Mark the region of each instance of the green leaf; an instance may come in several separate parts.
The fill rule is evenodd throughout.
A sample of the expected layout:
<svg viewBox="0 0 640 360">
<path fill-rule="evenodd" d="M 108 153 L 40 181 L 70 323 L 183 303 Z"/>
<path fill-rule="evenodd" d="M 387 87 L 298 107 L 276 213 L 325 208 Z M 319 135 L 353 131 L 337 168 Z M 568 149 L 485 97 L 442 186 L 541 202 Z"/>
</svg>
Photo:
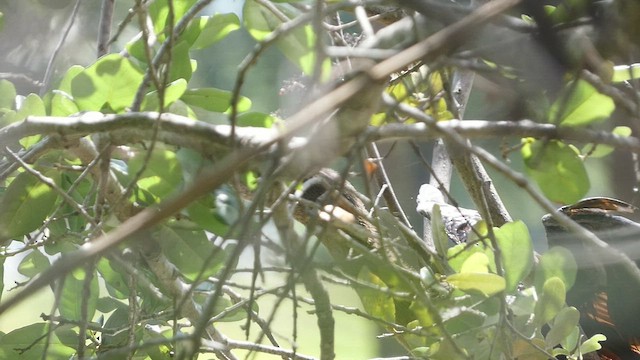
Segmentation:
<svg viewBox="0 0 640 360">
<path fill-rule="evenodd" d="M 212 16 L 203 16 L 198 19 L 191 22 L 185 31 L 183 36 L 191 45 L 194 50 L 206 48 L 223 39 L 230 33 L 240 28 L 240 21 L 235 13 L 227 13 L 225 14 L 216 14 Z"/>
<path fill-rule="evenodd" d="M 87 275 L 85 269 L 81 268 L 77 268 L 66 276 L 60 300 L 59 309 L 61 315 L 67 319 L 74 320 L 81 320 L 92 321 L 96 310 L 97 303 L 99 292 L 98 278 L 96 273 L 92 273 L 88 289 L 85 289 L 85 281 Z M 84 300 L 87 306 L 87 318 L 83 320 L 81 309 Z"/>
<path fill-rule="evenodd" d="M 106 104 L 115 112 L 123 111 L 127 106 L 130 106 L 141 83 L 143 78 L 143 73 L 132 61 L 117 54 L 110 54 L 101 58 L 96 62 L 74 77 L 71 82 L 71 92 L 80 110 L 93 111 L 101 111 Z"/>
<path fill-rule="evenodd" d="M 488 260 L 489 270 L 493 272 L 496 270 L 495 266 L 493 250 L 482 243 L 479 243 L 475 246 L 468 247 L 467 244 L 458 244 L 448 249 L 447 254 L 449 264 L 454 271 L 458 272 L 462 272 L 462 268 L 468 258 L 477 253 L 483 253 Z"/>
<path fill-rule="evenodd" d="M 472 254 L 465 260 L 460 269 L 460 273 L 489 273 L 489 266 L 490 262 L 489 258 L 485 253 L 481 252 L 476 252 Z"/>
<path fill-rule="evenodd" d="M 563 247 L 552 247 L 540 256 L 538 264 L 536 268 L 535 277 L 535 284 L 537 289 L 541 291 L 545 282 L 549 279 L 556 277 L 560 279 L 565 285 L 567 289 L 571 288 L 575 282 L 577 271 L 577 265 L 573 256 L 570 251 Z"/>
<path fill-rule="evenodd" d="M 182 170 L 174 152 L 166 150 L 159 150 L 153 152 L 145 166 L 146 155 L 147 156 L 146 152 L 139 152 L 134 157 L 129 160 L 129 174 L 134 177 L 145 165 L 144 171 L 138 180 L 137 185 L 139 188 L 150 193 L 155 196 L 158 201 L 166 197 L 179 189 L 182 184 Z"/>
<path fill-rule="evenodd" d="M 165 109 L 175 102 L 183 95 L 187 88 L 187 81 L 184 79 L 178 79 L 167 85 L 164 92 L 164 103 Z M 158 92 L 154 90 L 145 95 L 141 108 L 142 111 L 159 111 L 159 97 Z"/>
<path fill-rule="evenodd" d="M 43 323 L 36 323 L 12 331 L 4 335 L 0 340 L 0 358 L 5 359 L 38 360 L 45 358 L 50 359 L 69 359 L 76 353 L 75 349 L 63 345 L 54 332 L 49 339 L 46 334 L 49 328 L 49 324 Z M 45 355 L 44 351 L 46 347 L 47 351 Z"/>
<path fill-rule="evenodd" d="M 254 112 L 247 112 L 239 115 L 236 120 L 236 126 L 248 126 L 257 127 L 270 128 L 274 124 L 277 119 L 269 114 Z"/>
<path fill-rule="evenodd" d="M 194 281 L 201 272 L 204 278 L 214 275 L 224 267 L 227 254 L 223 249 L 213 244 L 207 237 L 204 231 L 192 231 L 173 228 L 166 226 L 161 226 L 158 231 L 157 235 L 164 253 L 168 258 L 188 280 Z"/>
<path fill-rule="evenodd" d="M 5 191 L 0 201 L 0 241 L 8 239 L 16 239 L 25 235 L 39 228 L 52 210 L 58 195 L 47 185 L 41 182 L 34 176 L 28 173 L 23 172 L 16 177 Z"/>
<path fill-rule="evenodd" d="M 217 211 L 214 198 L 211 196 L 204 196 L 190 205 L 187 209 L 188 214 L 190 219 L 203 229 L 211 232 L 217 235 L 221 236 L 227 233 L 229 227 L 219 215 Z"/>
<path fill-rule="evenodd" d="M 58 90 L 67 94 L 71 94 L 72 90 L 72 82 L 74 78 L 85 70 L 85 68 L 81 66 L 77 65 L 72 65 L 67 71 L 61 80 L 57 90 Z"/>
<path fill-rule="evenodd" d="M 155 0 L 149 7 L 149 15 L 151 18 L 154 25 L 154 31 L 160 41 L 164 41 L 166 38 L 167 22 L 170 10 L 168 4 L 168 0 Z M 182 0 L 178 1 L 173 1 L 173 7 L 174 23 L 177 23 L 182 16 L 195 4 L 197 0 Z"/>
<path fill-rule="evenodd" d="M 519 284 L 530 272 L 533 266 L 533 245 L 526 225 L 522 221 L 508 222 L 499 228 L 493 230 L 498 245 L 500 249 L 502 262 L 505 274 L 506 288 L 507 292 L 512 292 L 516 290 Z"/>
<path fill-rule="evenodd" d="M 389 322 L 396 322 L 396 313 L 395 304 L 393 298 L 381 291 L 375 289 L 362 287 L 357 287 L 356 290 L 359 296 L 365 310 L 368 314 L 382 319 Z M 378 277 L 374 274 L 365 266 L 363 266 L 358 275 L 358 281 L 382 288 L 387 288 L 387 285 Z"/>
<path fill-rule="evenodd" d="M 51 99 L 51 116 L 59 116 L 63 117 L 71 115 L 79 112 L 78 106 L 76 105 L 71 96 L 63 92 L 56 90 L 55 89 Z"/>
<path fill-rule="evenodd" d="M 194 70 L 191 58 L 189 52 L 189 44 L 185 41 L 180 41 L 173 46 L 172 50 L 171 59 L 171 63 L 169 81 L 174 81 L 180 79 L 186 79 L 188 82 L 191 78 Z"/>
<path fill-rule="evenodd" d="M 602 347 L 599 342 L 603 342 L 607 340 L 605 335 L 600 334 L 596 334 L 587 340 L 580 346 L 579 351 L 582 354 L 586 354 L 595 351 L 600 350 Z"/>
<path fill-rule="evenodd" d="M 575 149 L 557 140 L 545 140 L 523 139 L 524 144 L 521 150 L 527 173 L 534 179 L 545 195 L 552 201 L 562 203 L 573 203 L 584 197 L 590 186 L 589 179 L 583 163 Z"/>
<path fill-rule="evenodd" d="M 285 56 L 302 70 L 306 75 L 311 75 L 315 64 L 316 58 L 314 48 L 317 37 L 313 30 L 312 26 L 306 25 L 293 30 L 286 35 L 281 37 L 276 41 L 276 45 Z M 285 22 L 273 13 L 273 12 L 254 0 L 246 0 L 243 10 L 243 19 L 245 26 L 253 38 L 257 41 L 262 41 Z M 296 9 L 289 4 L 281 3 L 272 3 L 281 13 L 291 19 L 299 15 L 300 11 Z M 327 58 L 323 65 L 323 75 L 328 75 L 330 70 L 330 63 Z"/>
<path fill-rule="evenodd" d="M 552 104 L 549 114 L 550 121 L 563 126 L 582 126 L 608 118 L 615 109 L 615 102 L 608 96 L 600 93 L 591 85 L 583 80 L 578 80 L 578 83 L 570 82 L 563 93 L 559 97 L 557 101 Z"/>
<path fill-rule="evenodd" d="M 197 89 L 188 89 L 181 98 L 181 100 L 190 105 L 199 107 L 206 110 L 222 113 L 230 109 L 230 105 L 232 93 L 231 92 L 214 88 L 201 88 Z M 241 112 L 247 111 L 251 106 L 251 101 L 245 97 L 240 97 L 238 104 L 238 111 Z"/>
<path fill-rule="evenodd" d="M 42 116 L 46 115 L 46 109 L 43 101 L 37 94 L 29 94 L 24 100 L 16 113 L 11 116 L 7 115 L 7 121 L 14 122 L 22 121 L 29 116 Z M 27 148 L 36 143 L 41 139 L 42 135 L 34 135 L 19 139 L 19 143 L 25 148 Z"/>
<path fill-rule="evenodd" d="M 120 307 L 111 314 L 105 323 L 103 328 L 110 329 L 122 329 L 124 330 L 113 333 L 103 333 L 101 345 L 107 348 L 114 347 L 118 347 L 126 344 L 128 339 L 130 330 L 129 323 L 129 307 Z"/>
<path fill-rule="evenodd" d="M 44 272 L 50 265 L 49 259 L 37 249 L 32 250 L 22 260 L 19 265 L 18 268 L 19 273 L 30 278 Z"/>
<path fill-rule="evenodd" d="M 615 149 L 611 146 L 600 144 L 588 144 L 583 147 L 581 152 L 583 155 L 588 156 L 595 158 L 601 158 L 606 156 L 612 153 Z M 612 130 L 612 134 L 623 137 L 630 137 L 632 133 L 631 127 L 623 126 L 617 126 Z"/>
<path fill-rule="evenodd" d="M 614 66 L 614 71 L 613 75 L 612 82 L 622 82 L 635 79 L 640 78 L 640 64 L 637 63 L 629 65 L 622 65 Z"/>
<path fill-rule="evenodd" d="M 446 233 L 445 226 L 442 217 L 439 204 L 435 204 L 432 209 L 431 221 L 432 235 L 436 251 L 439 255 L 445 258 L 449 247 L 449 239 Z"/>
<path fill-rule="evenodd" d="M 580 317 L 579 311 L 574 307 L 564 307 L 557 315 L 549 331 L 545 337 L 545 341 L 548 347 L 554 347 L 570 335 L 571 335 L 578 325 Z"/>
<path fill-rule="evenodd" d="M 445 310 L 442 316 L 445 328 L 449 334 L 457 334 L 467 332 L 472 329 L 478 328 L 484 324 L 487 315 L 479 311 L 468 308 L 461 308 L 456 307 Z"/>
<path fill-rule="evenodd" d="M 14 109 L 15 100 L 17 93 L 14 85 L 10 81 L 2 79 L 0 82 L 0 109 Z"/>
<path fill-rule="evenodd" d="M 498 275 L 490 273 L 460 273 L 447 276 L 447 282 L 459 289 L 466 292 L 473 292 L 471 293 L 479 292 L 487 296 L 491 296 L 505 290 L 506 283 L 504 278 Z"/>
<path fill-rule="evenodd" d="M 120 299 L 124 299 L 128 297 L 129 292 L 129 288 L 127 281 L 122 272 L 118 271 L 119 267 L 107 259 L 101 257 L 97 264 L 97 270 L 105 282 L 106 288 L 108 292 L 113 298 Z"/>
<path fill-rule="evenodd" d="M 559 277 L 553 277 L 545 281 L 542 293 L 536 305 L 534 312 L 536 323 L 541 326 L 550 322 L 560 311 L 565 306 L 566 292 L 566 288 L 564 283 Z"/>
</svg>

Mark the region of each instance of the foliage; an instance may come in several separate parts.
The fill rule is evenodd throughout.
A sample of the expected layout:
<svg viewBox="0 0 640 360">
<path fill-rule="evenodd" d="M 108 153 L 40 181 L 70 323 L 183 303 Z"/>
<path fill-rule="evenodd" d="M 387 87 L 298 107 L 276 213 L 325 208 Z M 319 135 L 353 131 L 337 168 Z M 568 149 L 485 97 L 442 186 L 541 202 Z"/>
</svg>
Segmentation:
<svg viewBox="0 0 640 360">
<path fill-rule="evenodd" d="M 375 139 L 408 142 L 444 138 L 452 149 L 477 156 L 524 189 L 517 197 L 551 211 L 549 200 L 568 205 L 586 196 L 593 183 L 585 164 L 594 159 L 611 157 L 616 148 L 639 151 L 635 136 L 637 64 L 620 63 L 637 56 L 639 36 L 633 13 L 624 13 L 625 0 L 604 4 L 586 0 L 560 1 L 555 8 L 528 4 L 518 9 L 500 0 L 502 21 L 482 28 L 490 19 L 455 2 L 436 2 L 418 6 L 406 0 L 390 12 L 414 18 L 408 29 L 385 21 L 382 13 L 371 18 L 383 30 L 371 35 L 362 7 L 338 0 L 318 4 L 295 1 L 245 0 L 241 16 L 232 12 L 207 15 L 200 11 L 210 0 L 137 1 L 121 25 L 112 51 L 91 62 L 59 69 L 52 83 L 39 82 L 42 92 L 25 94 L 10 80 L 0 79 L 0 135 L 4 149 L 0 164 L 0 244 L 5 273 L 18 273 L 26 279 L 0 301 L 0 314 L 12 315 L 13 306 L 44 287 L 56 300 L 37 309 L 42 321 L 15 328 L 0 337 L 0 358 L 104 358 L 157 359 L 206 357 L 235 358 L 241 350 L 303 359 L 296 346 L 303 329 L 278 328 L 273 319 L 290 299 L 295 323 L 301 302 L 312 304 L 322 343 L 317 349 L 303 349 L 328 360 L 334 356 L 333 312 L 356 313 L 402 345 L 401 354 L 430 359 L 542 359 L 562 355 L 573 360 L 600 348 L 603 335 L 581 336 L 579 311 L 565 300 L 575 281 L 578 261 L 565 248 L 554 248 L 536 257 L 532 235 L 523 221 L 497 221 L 495 215 L 475 225 L 465 243 L 451 245 L 439 206 L 430 220 L 433 249 L 403 220 L 390 198 L 381 207 L 371 181 L 385 164 L 373 146 Z M 270 113 L 255 111 L 243 85 L 255 64 L 273 47 L 302 78 L 275 93 L 304 92 L 309 100 L 288 118 L 289 108 Z M 533 121 L 486 122 L 479 128 L 454 120 L 463 116 L 456 79 L 475 70 L 506 93 L 515 93 L 520 116 Z M 354 224 L 339 217 L 332 206 L 357 207 L 359 199 L 341 205 L 335 196 L 350 191 L 348 185 L 320 200 L 295 197 L 296 188 L 309 189 L 308 178 L 327 166 L 363 173 L 366 209 L 347 209 Z M 241 32 L 251 36 L 253 48 L 238 67 L 237 81 L 230 91 L 200 81 L 207 68 L 196 60 L 197 52 L 216 46 L 233 46 L 233 36 Z M 516 130 L 507 134 L 520 153 L 526 177 L 492 155 L 495 148 L 477 149 L 459 136 L 493 137 L 506 135 L 490 131 L 504 125 Z M 329 282 L 344 284 L 360 298 L 362 312 L 338 305 L 324 288 Z M 218 329 L 222 322 L 244 327 L 250 345 Z M 586 8 L 607 5 L 620 21 L 611 24 Z M 0 27 L 7 31 L 12 9 L 0 9 Z M 541 65 L 553 79 L 542 85 L 535 78 Z M 527 51 L 512 57 L 510 45 L 516 40 Z M 591 51 L 571 47 L 577 36 Z M 366 4 L 367 13 L 381 13 L 376 4 Z M 354 23 L 328 23 L 342 17 L 354 18 Z M 463 41 L 457 31 L 478 36 Z M 358 66 L 357 56 L 374 59 Z M 58 2 L 52 8 L 66 9 L 70 4 Z M 593 35 L 587 38 L 581 26 L 588 26 Z M 455 22 L 477 16 L 476 22 Z M 250 280 L 241 275 L 250 266 Z M 476 198 L 479 209 L 490 209 Z"/>
</svg>

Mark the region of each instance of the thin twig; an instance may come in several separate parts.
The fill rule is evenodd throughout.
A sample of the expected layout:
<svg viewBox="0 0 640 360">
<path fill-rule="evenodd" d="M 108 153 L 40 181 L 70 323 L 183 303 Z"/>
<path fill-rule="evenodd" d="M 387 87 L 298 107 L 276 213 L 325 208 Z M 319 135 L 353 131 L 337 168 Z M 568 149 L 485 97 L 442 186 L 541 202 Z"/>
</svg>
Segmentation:
<svg viewBox="0 0 640 360">
<path fill-rule="evenodd" d="M 71 29 L 72 28 L 78 13 L 79 8 L 82 1 L 81 0 L 77 0 L 71 12 L 69 20 L 65 29 L 48 62 L 42 82 L 42 85 L 38 94 L 42 97 L 48 89 L 54 69 L 53 68 L 55 61 Z"/>
<path fill-rule="evenodd" d="M 98 36 L 97 41 L 97 56 L 100 57 L 108 53 L 109 52 L 110 44 L 109 39 L 111 35 L 111 28 L 112 24 L 115 5 L 115 0 L 103 0 L 102 2 Z"/>
</svg>

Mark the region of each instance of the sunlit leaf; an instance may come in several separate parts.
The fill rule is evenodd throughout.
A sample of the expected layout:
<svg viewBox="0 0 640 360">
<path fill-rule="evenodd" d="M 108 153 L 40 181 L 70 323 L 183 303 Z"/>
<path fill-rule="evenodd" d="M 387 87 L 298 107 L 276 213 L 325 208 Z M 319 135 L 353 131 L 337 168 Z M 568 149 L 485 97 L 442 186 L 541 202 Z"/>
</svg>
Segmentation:
<svg viewBox="0 0 640 360">
<path fill-rule="evenodd" d="M 396 311 L 394 302 L 392 297 L 381 291 L 374 289 L 362 287 L 358 287 L 356 290 L 360 298 L 366 312 L 371 315 L 382 319 L 389 322 L 395 322 Z M 358 276 L 359 281 L 383 288 L 387 287 L 384 282 L 365 267 L 363 267 Z"/>
<path fill-rule="evenodd" d="M 600 343 L 606 341 L 607 339 L 605 335 L 600 334 L 596 334 L 582 343 L 579 349 L 580 353 L 585 354 L 595 351 L 600 350 L 602 347 Z"/>
<path fill-rule="evenodd" d="M 95 111 L 100 111 L 106 104 L 114 111 L 118 112 L 123 110 L 132 103 L 138 88 L 143 78 L 143 72 L 129 59 L 125 58 L 118 54 L 110 54 L 103 57 L 80 73 L 75 76 L 71 82 L 71 93 L 75 100 L 80 110 Z"/>
<path fill-rule="evenodd" d="M 57 90 L 71 95 L 72 89 L 72 82 L 74 78 L 85 70 L 85 68 L 81 66 L 77 65 L 73 65 L 67 70 L 65 74 L 60 81 L 60 83 Z"/>
<path fill-rule="evenodd" d="M 8 80 L 2 79 L 0 82 L 0 109 L 14 109 L 15 100 L 17 93 L 14 85 Z"/>
<path fill-rule="evenodd" d="M 449 275 L 446 280 L 455 287 L 466 292 L 479 292 L 487 296 L 493 295 L 505 290 L 506 283 L 504 278 L 498 275 L 490 273 L 460 273 L 458 274 Z"/>
<path fill-rule="evenodd" d="M 21 274 L 30 278 L 35 276 L 40 273 L 44 272 L 50 265 L 49 259 L 43 254 L 39 250 L 35 249 L 27 254 L 21 261 L 18 267 L 18 270 Z"/>
<path fill-rule="evenodd" d="M 178 79 L 169 84 L 164 90 L 164 103 L 165 109 L 171 105 L 172 103 L 176 101 L 183 95 L 187 88 L 187 81 L 184 79 Z M 141 107 L 141 111 L 159 111 L 159 96 L 157 91 L 152 91 L 146 95 Z"/>
<path fill-rule="evenodd" d="M 493 250 L 483 244 L 479 243 L 478 245 L 469 247 L 467 244 L 459 244 L 450 248 L 447 252 L 448 262 L 452 269 L 457 272 L 462 272 L 462 266 L 466 263 L 467 259 L 477 253 L 482 253 L 489 261 L 488 263 L 490 271 L 495 272 L 495 264 Z"/>
<path fill-rule="evenodd" d="M 530 138 L 523 140 L 523 145 L 521 151 L 527 172 L 536 182 L 543 192 L 550 200 L 561 203 L 573 203 L 584 197 L 590 186 L 589 179 L 583 163 L 575 149 L 558 140 L 535 140 Z"/>
<path fill-rule="evenodd" d="M 553 277 L 547 280 L 546 280 L 543 286 L 543 290 L 537 303 L 534 312 L 535 320 L 538 325 L 542 325 L 550 322 L 560 311 L 565 306 L 566 292 L 566 287 L 563 281 L 557 277 Z"/>
<path fill-rule="evenodd" d="M 224 14 L 216 14 L 212 16 L 203 16 L 196 20 L 191 22 L 184 34 L 185 39 L 190 42 L 192 49 L 202 49 L 210 46 L 226 37 L 230 33 L 240 28 L 240 21 L 237 15 L 233 13 L 228 13 Z"/>
<path fill-rule="evenodd" d="M 489 265 L 490 261 L 488 256 L 482 252 L 476 252 L 472 254 L 465 260 L 460 269 L 460 273 L 485 273 L 489 272 Z"/>
<path fill-rule="evenodd" d="M 525 224 L 522 221 L 508 222 L 499 228 L 494 229 L 494 234 L 501 253 L 501 258 L 505 275 L 507 292 L 511 292 L 516 290 L 520 282 L 528 275 L 532 268 L 533 264 L 533 247 L 529 232 Z"/>
<path fill-rule="evenodd" d="M 270 128 L 277 119 L 269 114 L 254 112 L 249 112 L 241 114 L 237 117 L 236 125 L 241 126 L 246 126 L 259 127 Z"/>
<path fill-rule="evenodd" d="M 139 188 L 150 193 L 159 199 L 166 197 L 179 189 L 182 183 L 182 170 L 174 152 L 166 150 L 162 151 L 155 151 L 145 164 L 147 154 L 144 152 L 137 153 L 133 158 L 129 160 L 129 175 L 136 175 L 144 166 L 144 171 L 138 180 L 137 185 Z"/>
<path fill-rule="evenodd" d="M 538 264 L 536 267 L 535 278 L 535 284 L 537 289 L 541 291 L 545 282 L 549 279 L 556 277 L 562 280 L 568 290 L 571 288 L 575 282 L 577 271 L 577 265 L 571 252 L 563 247 L 552 247 L 540 256 Z"/>
<path fill-rule="evenodd" d="M 298 66 L 306 75 L 311 75 L 315 66 L 316 58 L 314 49 L 317 36 L 310 25 L 306 25 L 297 28 L 285 35 L 280 37 L 276 42 L 277 46 L 288 59 Z M 285 22 L 272 11 L 254 0 L 246 0 L 243 10 L 243 19 L 245 26 L 253 38 L 258 41 L 262 41 L 281 25 Z M 290 19 L 298 15 L 300 11 L 285 3 L 273 3 L 279 11 Z M 327 58 L 322 65 L 323 76 L 328 75 L 330 70 L 330 63 Z"/>
<path fill-rule="evenodd" d="M 586 144 L 582 149 L 581 153 L 586 156 L 589 156 L 595 158 L 601 158 L 606 156 L 610 154 L 615 150 L 612 146 L 600 144 Z M 623 137 L 627 137 L 631 136 L 632 132 L 631 128 L 624 126 L 617 126 L 612 130 L 612 134 Z"/>
<path fill-rule="evenodd" d="M 5 191 L 0 201 L 0 240 L 16 239 L 25 235 L 39 228 L 52 210 L 58 195 L 51 188 L 29 173 L 23 172 L 16 177 Z"/>
<path fill-rule="evenodd" d="M 545 341 L 548 346 L 552 347 L 558 344 L 575 330 L 578 325 L 580 314 L 576 308 L 572 307 L 565 307 L 557 315 L 549 331 L 545 337 Z"/>
<path fill-rule="evenodd" d="M 577 84 L 572 82 L 567 85 L 566 90 L 551 107 L 549 115 L 549 120 L 562 126 L 583 126 L 598 121 L 603 120 L 610 116 L 615 108 L 615 104 L 609 96 L 600 93 L 591 85 L 583 80 L 578 80 Z"/>
<path fill-rule="evenodd" d="M 157 34 L 160 41 L 164 41 L 166 38 L 166 32 L 169 26 L 168 21 L 170 10 L 168 3 L 169 0 L 156 0 L 150 4 L 148 12 L 154 25 L 154 32 Z M 173 1 L 172 6 L 174 20 L 174 24 L 178 22 L 181 17 L 195 4 L 197 0 L 181 0 L 179 1 Z"/>
<path fill-rule="evenodd" d="M 23 101 L 16 113 L 12 116 L 7 116 L 7 120 L 10 122 L 15 122 L 22 121 L 29 116 L 42 116 L 46 115 L 46 109 L 43 101 L 37 94 L 29 94 Z M 26 137 L 20 139 L 19 142 L 24 148 L 28 148 L 39 141 L 42 137 L 42 135 L 35 135 Z"/>
<path fill-rule="evenodd" d="M 614 71 L 613 75 L 612 82 L 621 82 L 635 79 L 640 78 L 640 63 L 636 63 L 629 65 L 622 65 L 614 66 Z"/>
<path fill-rule="evenodd" d="M 78 108 L 71 96 L 63 92 L 55 90 L 53 94 L 51 100 L 51 116 L 58 116 L 63 117 L 71 115 L 79 112 Z"/>
</svg>

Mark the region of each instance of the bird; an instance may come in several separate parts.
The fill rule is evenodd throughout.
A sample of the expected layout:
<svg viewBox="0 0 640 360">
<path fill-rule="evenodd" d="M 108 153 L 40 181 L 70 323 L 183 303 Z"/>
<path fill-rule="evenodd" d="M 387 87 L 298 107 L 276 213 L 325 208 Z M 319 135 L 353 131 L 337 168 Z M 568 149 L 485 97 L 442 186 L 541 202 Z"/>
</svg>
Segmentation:
<svg viewBox="0 0 640 360">
<path fill-rule="evenodd" d="M 473 226 L 477 224 L 482 218 L 478 211 L 464 208 L 448 204 L 445 199 L 441 191 L 436 187 L 430 184 L 423 184 L 420 188 L 417 200 L 417 212 L 428 219 L 432 219 L 433 207 L 439 205 L 446 235 L 450 241 L 450 245 L 454 245 L 466 243 L 473 230 Z"/>
<path fill-rule="evenodd" d="M 301 201 L 295 206 L 294 217 L 305 225 L 309 225 L 314 221 L 319 221 L 333 225 L 326 229 L 322 237 L 322 242 L 333 257 L 341 261 L 349 258 L 353 253 L 354 244 L 349 242 L 345 236 L 345 232 L 357 241 L 367 249 L 375 251 L 380 249 L 379 238 L 377 230 L 366 218 L 367 210 L 359 192 L 349 181 L 343 179 L 337 171 L 329 168 L 324 168 L 304 181 L 299 197 Z"/>
<path fill-rule="evenodd" d="M 552 214 L 547 214 L 541 219 L 546 231 L 549 247 L 561 246 L 571 250 L 578 266 L 575 283 L 567 293 L 567 304 L 575 307 L 581 312 L 580 325 L 587 336 L 592 336 L 599 333 L 605 335 L 607 340 L 602 343 L 602 349 L 598 350 L 598 357 L 603 360 L 615 360 L 640 359 L 640 287 L 637 282 L 631 281 L 637 277 L 625 266 L 620 263 L 605 263 L 598 254 L 597 249 L 591 249 L 575 234 L 570 232 L 558 223 Z M 610 246 L 632 259 L 636 266 L 640 266 L 640 224 L 621 215 L 635 212 L 636 208 L 628 203 L 615 199 L 603 197 L 586 198 L 576 204 L 561 207 L 558 211 L 593 233 Z"/>
</svg>

